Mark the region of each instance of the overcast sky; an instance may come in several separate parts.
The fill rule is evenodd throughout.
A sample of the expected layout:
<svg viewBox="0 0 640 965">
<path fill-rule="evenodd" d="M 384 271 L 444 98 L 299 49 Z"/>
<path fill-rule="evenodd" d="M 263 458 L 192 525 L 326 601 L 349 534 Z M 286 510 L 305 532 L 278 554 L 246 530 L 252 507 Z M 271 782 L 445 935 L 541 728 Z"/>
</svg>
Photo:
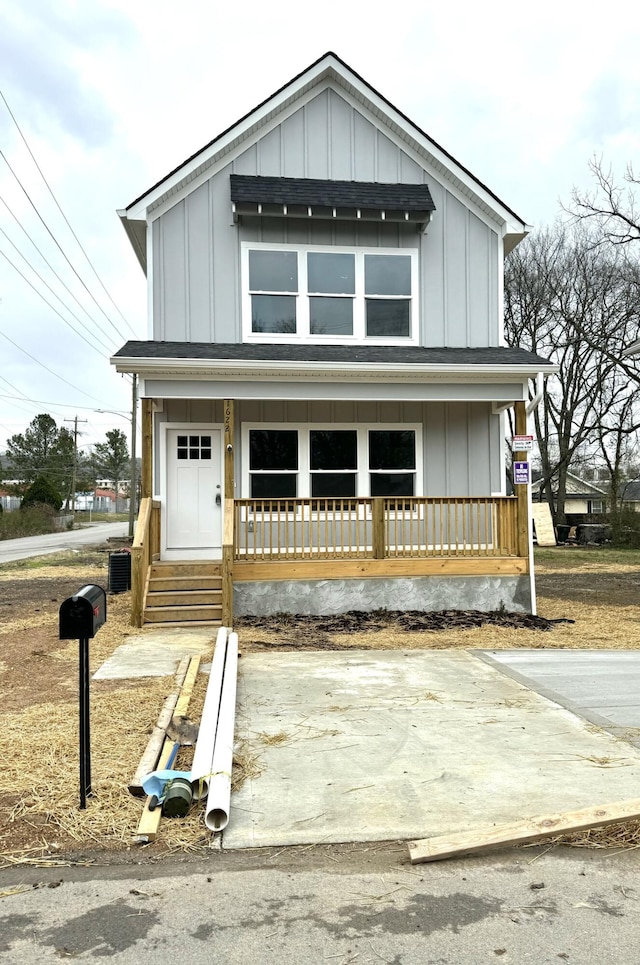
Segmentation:
<svg viewBox="0 0 640 965">
<path fill-rule="evenodd" d="M 540 0 L 535 4 L 497 2 L 449 4 L 402 0 L 387 4 L 326 0 L 320 5 L 249 0 L 223 5 L 199 0 L 27 0 L 0 0 L 0 88 L 59 204 L 97 271 L 97 278 L 71 234 L 32 161 L 4 102 L 0 100 L 0 299 L 0 449 L 38 413 L 47 411 L 59 422 L 79 416 L 80 446 L 103 440 L 106 429 L 128 429 L 126 416 L 98 414 L 99 408 L 125 412 L 130 406 L 130 383 L 113 372 L 107 358 L 129 338 L 147 338 L 145 279 L 115 213 L 327 50 L 334 51 L 532 225 L 553 222 L 574 186 L 590 187 L 589 159 L 600 155 L 621 177 L 628 161 L 640 165 L 640 4 L 631 0 L 611 0 L 597 11 L 573 0 Z M 17 270 L 51 303 L 49 308 Z M 61 253 L 38 212 L 65 253 Z"/>
</svg>

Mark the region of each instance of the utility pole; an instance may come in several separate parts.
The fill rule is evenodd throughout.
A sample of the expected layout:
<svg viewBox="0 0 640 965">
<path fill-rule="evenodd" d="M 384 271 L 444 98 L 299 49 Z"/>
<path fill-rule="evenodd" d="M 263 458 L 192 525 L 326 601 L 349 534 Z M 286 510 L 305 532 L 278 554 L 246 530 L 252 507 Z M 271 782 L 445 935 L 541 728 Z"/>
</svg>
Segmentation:
<svg viewBox="0 0 640 965">
<path fill-rule="evenodd" d="M 77 466 L 78 448 L 77 444 L 78 430 L 78 422 L 88 422 L 88 420 L 79 420 L 77 414 L 74 419 L 64 419 L 65 422 L 74 422 L 74 455 L 72 481 L 72 489 L 71 512 L 75 514 L 76 481 L 77 475 Z"/>
<path fill-rule="evenodd" d="M 137 483 L 136 450 L 137 424 L 137 374 L 133 372 L 132 379 L 132 405 L 131 428 L 131 457 L 129 521 L 128 536 L 129 540 L 133 540 L 134 534 L 134 526 Z"/>
</svg>

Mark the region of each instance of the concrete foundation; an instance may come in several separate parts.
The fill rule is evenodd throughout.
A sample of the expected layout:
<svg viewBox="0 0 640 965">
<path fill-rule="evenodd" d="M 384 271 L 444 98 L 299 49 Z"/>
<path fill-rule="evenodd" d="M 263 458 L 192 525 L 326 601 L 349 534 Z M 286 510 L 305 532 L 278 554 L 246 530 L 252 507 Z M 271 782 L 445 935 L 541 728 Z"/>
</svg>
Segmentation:
<svg viewBox="0 0 640 965">
<path fill-rule="evenodd" d="M 280 613 L 290 613 L 310 615 L 328 615 L 354 610 L 369 611 L 381 609 L 396 610 L 438 611 L 447 609 L 491 611 L 503 608 L 512 612 L 532 612 L 529 576 L 431 577 L 381 578 L 338 580 L 316 580 L 239 582 L 234 585 L 234 613 L 239 616 L 246 615 L 265 616 Z"/>
</svg>

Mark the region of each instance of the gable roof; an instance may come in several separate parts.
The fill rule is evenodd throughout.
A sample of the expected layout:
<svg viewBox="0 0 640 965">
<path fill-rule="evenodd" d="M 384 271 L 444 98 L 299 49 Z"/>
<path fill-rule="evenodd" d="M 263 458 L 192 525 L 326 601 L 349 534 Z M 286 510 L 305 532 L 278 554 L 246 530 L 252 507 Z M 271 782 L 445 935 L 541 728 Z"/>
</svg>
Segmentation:
<svg viewBox="0 0 640 965">
<path fill-rule="evenodd" d="M 146 269 L 146 220 L 149 212 L 180 192 L 198 178 L 210 176 L 207 172 L 220 160 L 239 147 L 246 149 L 249 139 L 258 137 L 262 128 L 290 106 L 325 81 L 349 94 L 442 175 L 445 179 L 496 220 L 502 223 L 506 252 L 516 245 L 528 232 L 527 224 L 493 192 L 458 161 L 366 81 L 337 55 L 329 51 L 189 157 L 139 196 L 118 214 L 142 265 Z"/>
<path fill-rule="evenodd" d="M 606 496 L 607 492 L 593 483 L 582 478 L 573 473 L 567 472 L 567 486 L 566 497 L 572 497 L 581 496 L 585 497 L 598 496 Z M 531 483 L 531 488 L 532 492 L 538 492 L 541 488 L 543 475 L 541 475 Z M 557 480 L 553 479 L 553 487 L 554 495 L 557 488 Z"/>
</svg>

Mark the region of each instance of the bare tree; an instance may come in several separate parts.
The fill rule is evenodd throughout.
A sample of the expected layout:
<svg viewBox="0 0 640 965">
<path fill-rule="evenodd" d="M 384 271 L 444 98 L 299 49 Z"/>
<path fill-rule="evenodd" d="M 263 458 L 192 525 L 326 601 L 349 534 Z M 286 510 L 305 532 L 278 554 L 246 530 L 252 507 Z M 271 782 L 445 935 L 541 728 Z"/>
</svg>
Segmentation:
<svg viewBox="0 0 640 965">
<path fill-rule="evenodd" d="M 605 415 L 627 395 L 626 368 L 635 369 L 635 361 L 621 362 L 622 348 L 637 335 L 639 302 L 632 303 L 633 278 L 626 259 L 614 249 L 594 246 L 592 238 L 586 231 L 557 224 L 528 239 L 511 253 L 505 265 L 505 332 L 509 344 L 524 347 L 557 363 L 560 369 L 557 379 L 547 380 L 541 404 L 534 413 L 542 468 L 542 487 L 557 522 L 563 522 L 568 472 L 573 458 L 586 444 L 598 445 Z M 558 507 L 554 512 L 554 490 Z"/>
<path fill-rule="evenodd" d="M 636 194 L 640 189 L 640 181 L 631 164 L 627 165 L 623 178 L 624 184 L 620 184 L 616 179 L 611 167 L 605 170 L 602 159 L 594 157 L 588 164 L 595 181 L 595 187 L 592 191 L 582 192 L 574 187 L 571 197 L 572 204 L 564 209 L 579 221 L 586 221 L 597 230 L 596 240 L 609 242 L 615 245 L 625 245 L 640 241 L 640 211 L 637 206 Z"/>
</svg>

